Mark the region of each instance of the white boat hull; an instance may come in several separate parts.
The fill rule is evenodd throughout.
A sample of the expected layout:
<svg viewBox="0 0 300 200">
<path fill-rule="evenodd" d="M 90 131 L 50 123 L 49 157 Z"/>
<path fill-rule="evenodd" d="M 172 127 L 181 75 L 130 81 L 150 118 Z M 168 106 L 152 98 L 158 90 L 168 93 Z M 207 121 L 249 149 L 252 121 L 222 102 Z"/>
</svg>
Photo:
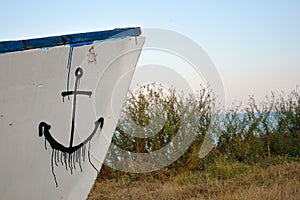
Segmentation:
<svg viewBox="0 0 300 200">
<path fill-rule="evenodd" d="M 139 55 L 144 42 L 144 38 L 138 34 L 134 36 L 125 36 L 92 41 L 87 44 L 69 44 L 25 50 L 5 52 L 0 55 L 0 132 L 1 136 L 0 147 L 1 168 L 0 173 L 0 199 L 85 199 L 94 183 L 97 176 L 97 172 L 92 165 L 100 170 L 113 135 L 121 108 L 124 102 Z M 95 127 L 95 121 L 102 117 L 104 121 L 102 129 L 98 127 L 92 139 L 82 147 L 80 152 L 74 153 L 72 159 L 68 160 L 69 153 L 64 154 L 46 139 L 45 132 L 39 132 L 38 127 L 42 121 L 52 126 L 49 130 L 53 138 L 66 148 L 80 144 L 91 134 Z M 75 94 L 70 94 L 63 97 L 61 92 L 76 91 L 90 91 L 90 96 L 78 94 L 74 105 Z M 79 67 L 83 70 L 77 88 L 75 88 L 76 77 L 76 71 Z M 74 120 L 73 133 L 73 145 L 70 145 L 71 129 Z M 85 156 L 82 148 L 85 148 Z"/>
</svg>

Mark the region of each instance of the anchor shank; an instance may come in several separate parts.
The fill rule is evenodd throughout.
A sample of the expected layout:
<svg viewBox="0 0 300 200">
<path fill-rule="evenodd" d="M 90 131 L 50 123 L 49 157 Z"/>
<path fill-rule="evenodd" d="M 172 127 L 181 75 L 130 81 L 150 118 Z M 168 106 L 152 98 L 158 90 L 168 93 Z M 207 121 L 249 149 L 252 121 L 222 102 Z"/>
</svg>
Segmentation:
<svg viewBox="0 0 300 200">
<path fill-rule="evenodd" d="M 77 91 L 78 86 L 80 78 L 81 78 L 83 74 L 83 70 L 79 67 L 78 67 L 75 72 L 76 79 L 75 82 L 73 94 L 74 95 L 73 102 L 73 110 L 72 115 L 71 130 L 70 143 L 69 147 L 71 148 L 73 145 L 74 134 L 75 124 L 76 107 L 77 95 L 78 92 Z"/>
<path fill-rule="evenodd" d="M 75 119 L 76 109 L 77 93 L 77 86 L 79 78 L 77 76 L 76 78 L 75 85 L 73 95 L 74 93 L 73 104 L 72 118 L 71 125 L 71 131 L 70 142 L 69 147 L 72 147 L 73 145 L 74 134 L 75 124 Z"/>
</svg>

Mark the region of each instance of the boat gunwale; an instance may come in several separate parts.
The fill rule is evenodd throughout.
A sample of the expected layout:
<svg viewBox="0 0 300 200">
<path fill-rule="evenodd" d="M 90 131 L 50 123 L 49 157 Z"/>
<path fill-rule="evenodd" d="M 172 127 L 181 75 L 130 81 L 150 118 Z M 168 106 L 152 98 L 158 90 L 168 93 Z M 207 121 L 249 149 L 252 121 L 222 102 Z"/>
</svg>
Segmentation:
<svg viewBox="0 0 300 200">
<path fill-rule="evenodd" d="M 47 37 L 37 38 L 22 40 L 0 41 L 0 53 L 7 53 L 11 52 L 28 50 L 42 48 L 46 48 L 64 45 L 79 46 L 91 44 L 95 41 L 102 41 L 110 39 L 116 39 L 128 37 L 132 37 L 141 35 L 141 29 L 138 27 L 133 27 L 129 28 L 119 28 L 111 30 L 100 31 L 80 33 L 71 34 L 56 36 L 51 36 Z"/>
</svg>

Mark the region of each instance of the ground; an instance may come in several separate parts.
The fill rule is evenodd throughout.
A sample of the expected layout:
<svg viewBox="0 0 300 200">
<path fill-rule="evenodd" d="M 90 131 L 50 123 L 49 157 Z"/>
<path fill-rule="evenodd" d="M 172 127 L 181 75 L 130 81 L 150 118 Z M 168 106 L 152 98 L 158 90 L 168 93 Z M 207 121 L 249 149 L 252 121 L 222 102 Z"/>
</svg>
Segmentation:
<svg viewBox="0 0 300 200">
<path fill-rule="evenodd" d="M 279 164 L 267 166 L 256 165 L 250 166 L 244 164 L 232 163 L 220 166 L 216 166 L 202 172 L 196 171 L 186 171 L 176 175 L 168 177 L 162 175 L 158 176 L 148 175 L 138 176 L 134 181 L 132 177 L 124 176 L 117 179 L 106 179 L 98 178 L 88 198 L 89 200 L 124 199 L 132 200 L 137 199 L 157 200 L 186 199 L 221 199 L 225 200 L 252 199 L 268 199 L 275 200 L 284 199 L 295 200 L 300 198 L 300 162 L 284 162 Z"/>
</svg>

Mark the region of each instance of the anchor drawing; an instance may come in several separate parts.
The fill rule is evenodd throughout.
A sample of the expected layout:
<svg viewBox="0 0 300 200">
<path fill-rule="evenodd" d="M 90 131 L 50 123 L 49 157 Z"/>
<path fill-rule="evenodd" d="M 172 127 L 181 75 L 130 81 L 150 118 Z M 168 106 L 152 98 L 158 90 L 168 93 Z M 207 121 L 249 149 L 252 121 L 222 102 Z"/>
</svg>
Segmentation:
<svg viewBox="0 0 300 200">
<path fill-rule="evenodd" d="M 61 94 L 63 98 L 63 102 L 65 97 L 73 95 L 73 102 L 72 107 L 73 105 L 71 124 L 70 137 L 69 146 L 67 147 L 60 143 L 52 136 L 50 132 L 51 126 L 45 122 L 40 122 L 38 128 L 40 138 L 44 135 L 45 139 L 45 149 L 47 149 L 46 141 L 48 142 L 52 149 L 51 162 L 52 172 L 56 186 L 57 188 L 58 186 L 57 180 L 54 171 L 54 163 L 57 167 L 60 162 L 62 166 L 65 165 L 66 170 L 70 169 L 72 175 L 72 170 L 76 168 L 76 164 L 77 162 L 82 172 L 81 160 L 85 161 L 86 155 L 86 149 L 87 151 L 87 155 L 89 162 L 96 171 L 98 172 L 97 168 L 92 164 L 90 157 L 90 142 L 99 129 L 101 131 L 104 123 L 104 118 L 102 117 L 98 118 L 94 123 L 95 124 L 94 128 L 89 136 L 83 141 L 79 144 L 75 145 L 73 144 L 75 127 L 76 107 L 77 95 L 83 95 L 91 97 L 93 91 L 82 91 L 78 90 L 80 81 L 83 75 L 83 68 L 78 67 L 75 72 L 75 77 L 76 77 L 73 91 L 63 91 Z"/>
</svg>

